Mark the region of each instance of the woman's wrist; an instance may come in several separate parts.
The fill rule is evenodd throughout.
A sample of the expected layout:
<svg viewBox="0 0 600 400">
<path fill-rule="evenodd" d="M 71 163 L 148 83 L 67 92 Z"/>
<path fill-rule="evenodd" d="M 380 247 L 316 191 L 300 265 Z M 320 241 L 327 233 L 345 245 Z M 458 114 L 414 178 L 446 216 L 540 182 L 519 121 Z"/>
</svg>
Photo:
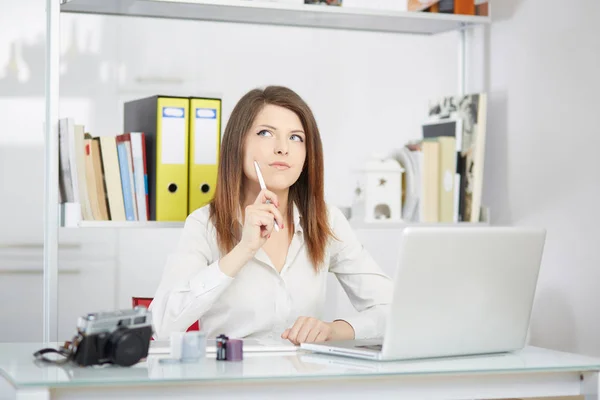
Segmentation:
<svg viewBox="0 0 600 400">
<path fill-rule="evenodd" d="M 243 242 L 239 242 L 232 250 L 232 252 L 235 252 L 239 258 L 245 260 L 244 264 L 245 263 L 251 260 L 255 255 L 257 251 L 258 250 L 254 250 L 243 244 Z"/>
<path fill-rule="evenodd" d="M 254 256 L 256 252 L 239 243 L 226 255 L 220 260 L 219 265 L 222 272 L 231 277 L 235 277 L 239 272 Z"/>
<path fill-rule="evenodd" d="M 331 336 L 330 340 L 353 340 L 355 337 L 355 332 L 353 327 L 347 322 L 343 320 L 336 320 L 328 324 L 331 326 Z"/>
</svg>

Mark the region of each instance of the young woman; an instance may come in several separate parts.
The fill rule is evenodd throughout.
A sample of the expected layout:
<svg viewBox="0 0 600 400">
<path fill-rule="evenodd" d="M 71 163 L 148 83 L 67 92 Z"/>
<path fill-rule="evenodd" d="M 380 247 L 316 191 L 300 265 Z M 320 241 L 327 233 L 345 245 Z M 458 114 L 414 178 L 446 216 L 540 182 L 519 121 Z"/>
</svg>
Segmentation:
<svg viewBox="0 0 600 400">
<path fill-rule="evenodd" d="M 222 333 L 235 338 L 251 337 L 282 338 L 295 343 L 383 337 L 387 307 L 391 300 L 391 280 L 383 273 L 357 239 L 343 214 L 324 200 L 324 165 L 321 139 L 315 119 L 308 105 L 293 91 L 285 87 L 271 86 L 263 90 L 255 89 L 243 96 L 233 110 L 223 135 L 215 198 L 210 204 L 188 215 L 177 250 L 170 257 L 151 306 L 156 339 L 168 339 L 172 331 L 184 331 L 198 319 L 210 338 Z M 335 274 L 358 313 L 332 322 L 321 321 L 328 271 Z M 267 189 L 261 190 L 253 161 L 259 162 Z"/>
</svg>

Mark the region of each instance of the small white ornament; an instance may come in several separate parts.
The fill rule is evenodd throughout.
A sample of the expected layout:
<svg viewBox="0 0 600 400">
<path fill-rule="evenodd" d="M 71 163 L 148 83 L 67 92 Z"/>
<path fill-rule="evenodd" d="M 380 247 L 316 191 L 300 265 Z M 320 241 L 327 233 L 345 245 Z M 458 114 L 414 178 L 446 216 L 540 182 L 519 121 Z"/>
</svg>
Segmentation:
<svg viewBox="0 0 600 400">
<path fill-rule="evenodd" d="M 366 182 L 363 195 L 364 197 L 365 213 L 364 217 L 366 222 L 381 221 L 402 221 L 402 174 L 404 170 L 396 160 L 389 158 L 373 158 L 366 163 L 364 171 Z"/>
</svg>

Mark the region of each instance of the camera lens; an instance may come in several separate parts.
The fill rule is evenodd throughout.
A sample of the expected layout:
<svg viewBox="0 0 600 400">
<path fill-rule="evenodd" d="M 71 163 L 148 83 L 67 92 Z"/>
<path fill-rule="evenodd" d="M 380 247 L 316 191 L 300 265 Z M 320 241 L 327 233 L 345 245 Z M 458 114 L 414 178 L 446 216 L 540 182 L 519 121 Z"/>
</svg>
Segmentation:
<svg viewBox="0 0 600 400">
<path fill-rule="evenodd" d="M 148 344 L 144 344 L 142 338 L 130 330 L 122 327 L 115 331 L 109 340 L 111 344 L 109 347 L 109 356 L 112 363 L 122 366 L 130 366 L 135 364 L 143 357 Z"/>
</svg>

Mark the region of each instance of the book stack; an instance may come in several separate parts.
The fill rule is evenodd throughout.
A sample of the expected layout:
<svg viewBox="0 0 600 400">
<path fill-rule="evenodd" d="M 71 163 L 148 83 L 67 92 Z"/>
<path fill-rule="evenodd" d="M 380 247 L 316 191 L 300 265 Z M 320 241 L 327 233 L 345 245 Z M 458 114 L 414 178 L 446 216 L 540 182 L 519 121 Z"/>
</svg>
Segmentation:
<svg viewBox="0 0 600 400">
<path fill-rule="evenodd" d="M 59 122 L 59 194 L 61 226 L 76 226 L 82 221 L 184 221 L 189 213 L 211 201 L 216 187 L 218 154 L 220 149 L 221 109 L 221 100 L 204 98 L 180 98 L 161 96 L 152 97 L 126 102 L 124 132 L 113 136 L 93 136 L 85 131 L 84 125 L 76 124 L 73 118 L 63 118 Z"/>
<path fill-rule="evenodd" d="M 486 130 L 487 98 L 486 93 L 475 93 L 462 96 L 448 96 L 430 101 L 427 121 L 422 126 L 422 138 L 406 145 L 394 155 L 405 170 L 403 186 L 403 218 L 408 221 L 433 223 L 480 222 L 482 218 L 481 214 Z"/>
<path fill-rule="evenodd" d="M 467 15 L 489 16 L 489 0 L 408 0 L 407 6 L 409 11 L 417 11 L 437 13 L 447 13 Z"/>
<path fill-rule="evenodd" d="M 92 137 L 89 133 L 85 133 L 84 125 L 76 125 L 72 117 L 59 120 L 59 201 L 61 205 L 61 226 L 76 226 L 80 220 L 107 221 L 148 221 L 150 217 L 147 181 L 147 155 L 145 135 L 141 132 L 124 133 L 114 136 Z"/>
</svg>

